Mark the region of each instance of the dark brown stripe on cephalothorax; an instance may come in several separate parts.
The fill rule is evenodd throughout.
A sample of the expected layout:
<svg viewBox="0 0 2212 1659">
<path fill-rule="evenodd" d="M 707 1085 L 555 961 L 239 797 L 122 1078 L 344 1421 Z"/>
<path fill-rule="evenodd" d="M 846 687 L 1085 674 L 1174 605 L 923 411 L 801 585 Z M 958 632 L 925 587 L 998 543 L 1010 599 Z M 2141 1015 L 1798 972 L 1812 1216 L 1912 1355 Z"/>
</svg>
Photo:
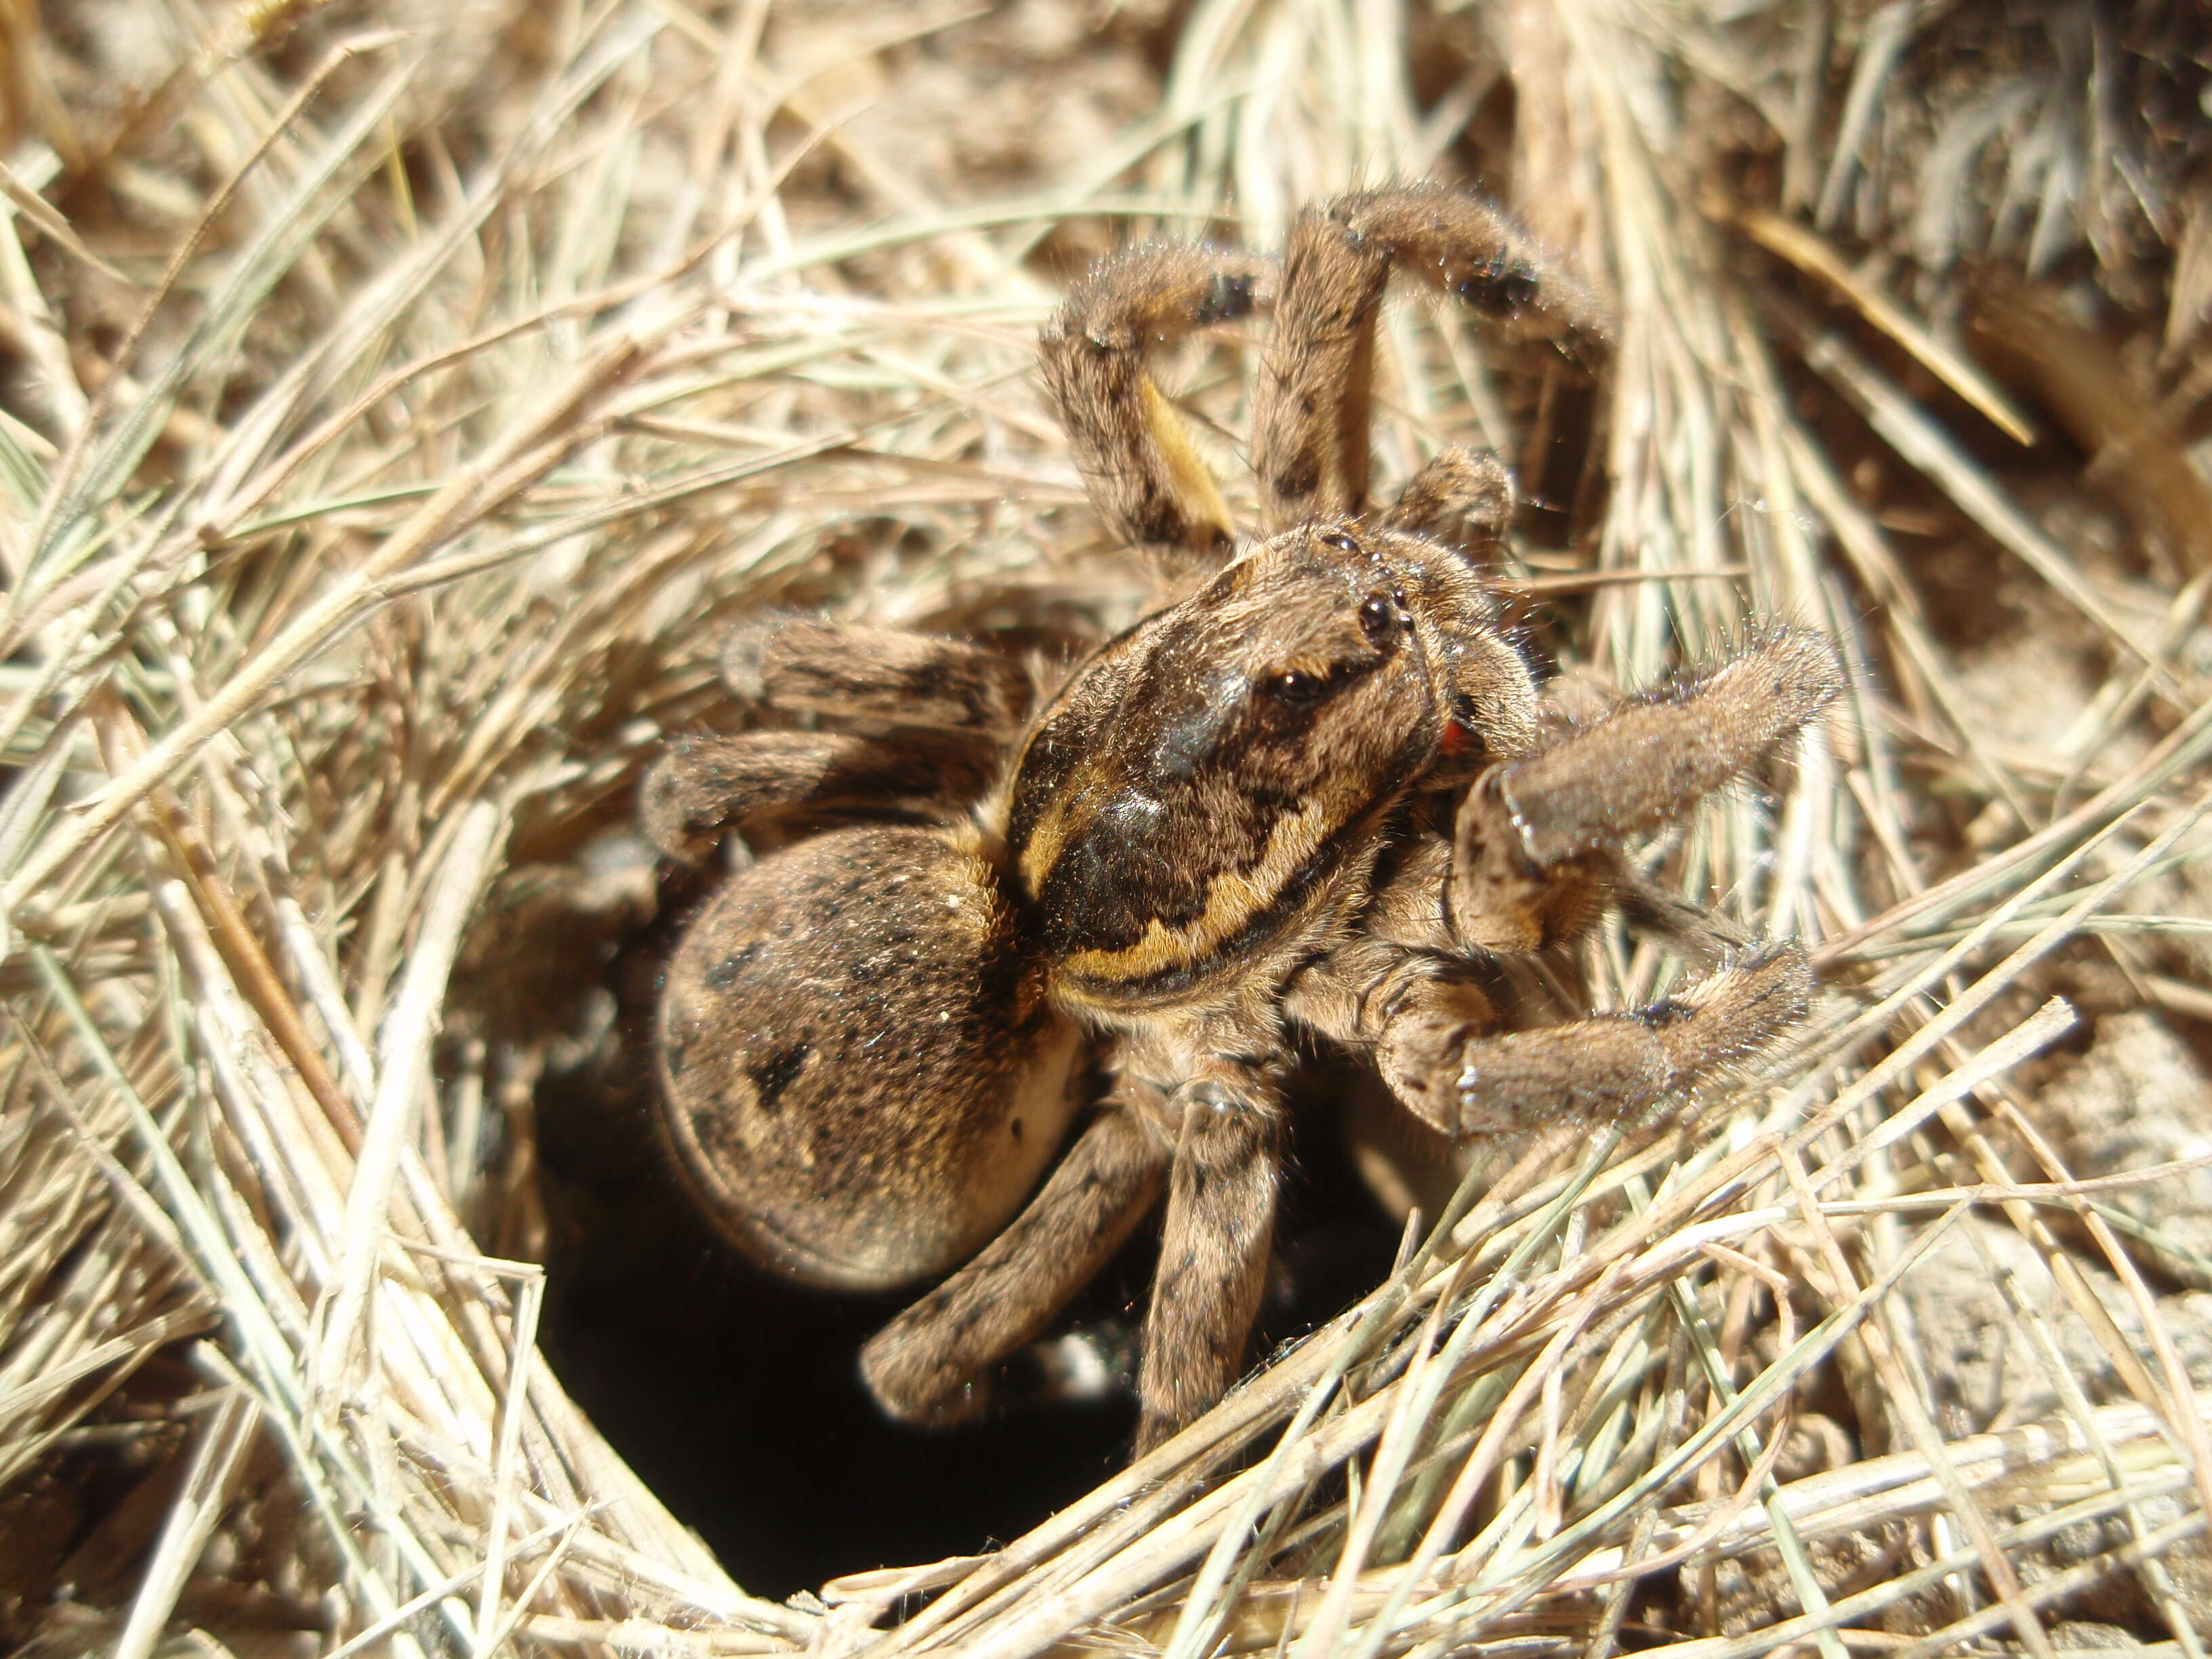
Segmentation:
<svg viewBox="0 0 2212 1659">
<path fill-rule="evenodd" d="M 1203 991 L 1249 969 L 1251 954 L 1287 931 L 1325 895 L 1328 878 L 1346 869 L 1346 852 L 1369 833 L 1375 816 L 1371 813 L 1347 820 L 1321 842 L 1312 855 L 1276 891 L 1271 902 L 1253 913 L 1240 927 L 1215 944 L 1202 957 L 1133 977 L 1109 977 L 1076 969 L 1063 963 L 1056 970 L 1060 988 L 1100 1007 L 1156 1003 Z"/>
</svg>

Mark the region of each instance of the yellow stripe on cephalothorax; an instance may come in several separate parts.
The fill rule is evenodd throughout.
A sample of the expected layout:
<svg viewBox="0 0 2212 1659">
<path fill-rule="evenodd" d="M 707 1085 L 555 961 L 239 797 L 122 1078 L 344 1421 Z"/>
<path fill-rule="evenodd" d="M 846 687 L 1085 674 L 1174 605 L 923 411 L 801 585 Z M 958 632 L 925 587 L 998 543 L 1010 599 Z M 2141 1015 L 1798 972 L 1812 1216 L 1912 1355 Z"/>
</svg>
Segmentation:
<svg viewBox="0 0 2212 1659">
<path fill-rule="evenodd" d="M 1279 900 L 1297 874 L 1343 823 L 1354 802 L 1348 790 L 1317 794 L 1276 821 L 1260 862 L 1249 872 L 1223 872 L 1208 884 L 1205 911 L 1191 923 L 1170 928 L 1155 916 L 1135 944 L 1116 950 L 1085 950 L 1069 954 L 1057 967 L 1064 985 L 1073 990 L 1084 983 L 1097 990 L 1140 983 L 1164 973 L 1201 969 Z"/>
<path fill-rule="evenodd" d="M 1048 876 L 1057 861 L 1066 839 L 1070 802 L 1080 799 L 1079 788 L 1064 787 L 1029 829 L 1028 836 L 1018 860 L 1018 870 L 1024 890 L 1033 896 L 1042 892 Z"/>
</svg>

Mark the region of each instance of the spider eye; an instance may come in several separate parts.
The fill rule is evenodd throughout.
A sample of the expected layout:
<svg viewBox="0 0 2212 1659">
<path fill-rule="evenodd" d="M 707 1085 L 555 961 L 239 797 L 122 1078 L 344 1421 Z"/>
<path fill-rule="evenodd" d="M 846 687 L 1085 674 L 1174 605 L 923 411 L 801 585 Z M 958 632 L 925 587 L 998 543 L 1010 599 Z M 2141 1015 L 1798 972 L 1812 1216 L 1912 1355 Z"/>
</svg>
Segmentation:
<svg viewBox="0 0 2212 1659">
<path fill-rule="evenodd" d="M 1365 598 L 1359 610 L 1358 621 L 1363 632 L 1371 643 L 1381 646 L 1391 639 L 1398 627 L 1398 607 L 1382 593 L 1370 593 Z"/>
<path fill-rule="evenodd" d="M 1319 538 L 1322 545 L 1346 554 L 1356 554 L 1360 551 L 1359 544 L 1349 535 L 1341 532 L 1331 532 L 1323 534 Z"/>
<path fill-rule="evenodd" d="M 1320 719 L 1325 701 L 1334 688 L 1327 676 L 1302 670 L 1288 669 L 1261 676 L 1254 685 L 1252 734 L 1267 741 L 1292 740 L 1304 736 Z"/>
</svg>

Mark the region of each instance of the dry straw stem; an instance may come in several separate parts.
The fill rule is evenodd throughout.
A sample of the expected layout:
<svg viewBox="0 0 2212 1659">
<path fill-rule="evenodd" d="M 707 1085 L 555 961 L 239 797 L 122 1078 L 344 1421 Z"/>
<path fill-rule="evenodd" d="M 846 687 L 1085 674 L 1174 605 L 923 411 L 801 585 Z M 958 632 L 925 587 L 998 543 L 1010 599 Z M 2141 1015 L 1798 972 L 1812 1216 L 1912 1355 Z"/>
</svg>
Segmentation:
<svg viewBox="0 0 2212 1659">
<path fill-rule="evenodd" d="M 1594 1655 L 1667 1638 L 1698 1654 L 2057 1647 L 2048 1624 L 2126 1601 L 2135 1636 L 2203 1653 L 2212 1392 L 2185 1304 L 2137 1263 L 2202 1261 L 2161 1194 L 2204 1161 L 2179 1152 L 2081 1176 L 2040 1092 L 2103 1015 L 2201 1023 L 2211 663 L 2198 570 L 2196 379 L 2095 394 L 2195 337 L 2171 250 L 2211 222 L 2185 123 L 2143 121 L 2173 90 L 2178 7 L 2058 8 L 2001 37 L 1970 7 L 1638 7 L 1613 0 L 1198 0 L 1156 27 L 1158 101 L 1111 138 L 980 195 L 872 136 L 915 40 L 957 56 L 983 19 L 959 8 L 852 28 L 769 3 L 412 14 L 373 33 L 307 9 L 126 3 L 116 15 L 176 50 L 118 94 L 23 16 L 0 24 L 31 97 L 0 174 L 0 322 L 23 370 L 1 393 L 0 905 L 8 922 L 0 1141 L 0 1480 L 28 1504 L 90 1448 L 130 1439 L 149 1468 L 129 1583 L 58 1608 L 43 1587 L 0 1610 L 42 1652 L 264 1651 L 241 1607 L 282 1601 L 297 1652 L 1079 1652 Z M 975 614 L 978 593 L 1024 589 L 1095 633 L 1127 622 L 1146 578 L 1101 544 L 1030 370 L 1029 339 L 1053 300 L 1039 249 L 1163 233 L 1277 238 L 1300 203 L 1361 183 L 1425 172 L 1498 180 L 1620 307 L 1588 474 L 1544 484 L 1559 533 L 1503 573 L 1562 667 L 1634 686 L 1788 617 L 1836 634 L 1854 690 L 1794 767 L 1638 854 L 1647 878 L 1756 931 L 1802 933 L 1829 988 L 1790 1051 L 1579 1150 L 1531 1143 L 1471 1168 L 1382 1285 L 1258 1370 L 1215 1413 L 1026 1535 L 988 1553 L 854 1573 L 790 1606 L 749 1595 L 583 1419 L 535 1351 L 544 1290 L 516 1147 L 478 1129 L 549 1063 L 554 1018 L 480 966 L 523 878 L 582 866 L 666 733 L 712 717 L 716 637 L 751 605 L 793 595 L 891 623 Z M 1535 481 L 1580 420 L 1567 365 L 1493 358 L 1466 319 L 1410 304 L 1384 319 L 1377 471 L 1403 477 L 1447 441 L 1496 442 Z M 1984 1262 L 2036 1421 L 1976 1419 L 1916 1279 L 1962 1254 Z M 1248 340 L 1179 366 L 1239 511 Z M 1553 978 L 1613 1006 L 1663 994 L 1685 964 L 1618 930 Z M 2057 638 L 2082 678 L 2056 736 L 2024 736 L 1989 688 L 1995 631 L 2033 686 Z M 1956 325 L 2057 307 L 2071 320 L 2015 385 Z M 2026 457 L 2034 398 L 2075 429 L 2094 474 Z M 2148 504 L 2144 558 L 2100 490 Z"/>
</svg>

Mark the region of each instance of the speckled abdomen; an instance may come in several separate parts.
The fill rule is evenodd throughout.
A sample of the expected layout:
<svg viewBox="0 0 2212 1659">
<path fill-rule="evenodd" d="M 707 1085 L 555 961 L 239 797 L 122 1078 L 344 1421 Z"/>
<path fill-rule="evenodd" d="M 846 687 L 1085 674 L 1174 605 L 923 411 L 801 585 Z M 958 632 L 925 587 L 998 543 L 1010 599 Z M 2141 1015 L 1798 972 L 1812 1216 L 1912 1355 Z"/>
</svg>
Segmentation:
<svg viewBox="0 0 2212 1659">
<path fill-rule="evenodd" d="M 1070 1117 L 1077 1032 L 1045 1004 L 1040 973 L 1024 966 L 1013 916 L 985 860 L 959 830 L 874 825 L 830 831 L 775 854 L 724 885 L 690 922 L 670 963 L 660 1011 L 660 1068 L 667 1128 L 680 1164 L 726 1234 L 763 1263 L 810 1283 L 846 1289 L 887 1289 L 946 1271 L 968 1257 L 1010 1219 L 1060 1143 Z"/>
</svg>

